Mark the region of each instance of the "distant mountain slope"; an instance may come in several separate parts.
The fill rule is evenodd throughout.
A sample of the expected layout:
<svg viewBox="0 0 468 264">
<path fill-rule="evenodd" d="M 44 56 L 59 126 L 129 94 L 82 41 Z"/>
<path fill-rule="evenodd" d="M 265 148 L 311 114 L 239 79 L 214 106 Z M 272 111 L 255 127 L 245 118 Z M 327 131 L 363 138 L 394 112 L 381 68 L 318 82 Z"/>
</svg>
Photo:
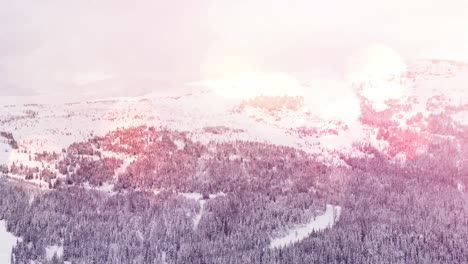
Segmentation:
<svg viewBox="0 0 468 264">
<path fill-rule="evenodd" d="M 353 145 L 364 142 L 386 153 L 390 159 L 400 159 L 413 158 L 429 149 L 433 143 L 450 139 L 460 152 L 465 153 L 460 147 L 465 143 L 463 133 L 468 123 L 468 97 L 464 87 L 468 81 L 468 65 L 450 61 L 424 60 L 408 64 L 406 73 L 376 83 L 380 85 L 389 84 L 402 86 L 406 91 L 398 98 L 386 101 L 384 106 L 376 107 L 371 98 L 366 97 L 366 91 L 374 89 L 384 89 L 372 81 L 351 84 L 360 107 L 360 118 L 353 120 L 325 119 L 310 107 L 308 99 L 301 96 L 263 96 L 247 98 L 227 98 L 209 90 L 195 89 L 190 93 L 173 96 L 158 96 L 153 94 L 131 98 L 118 98 L 106 100 L 58 104 L 32 104 L 4 105 L 0 115 L 0 131 L 11 133 L 19 147 L 15 149 L 3 146 L 0 163 L 10 167 L 13 163 L 30 162 L 28 157 L 38 155 L 45 151 L 60 153 L 73 143 L 85 141 L 94 136 L 102 136 L 119 128 L 128 128 L 143 125 L 187 132 L 190 139 L 205 144 L 211 141 L 226 142 L 236 140 L 256 141 L 293 147 L 312 153 L 320 154 L 325 162 L 331 164 L 343 164 L 336 152 L 359 157 L 364 154 Z"/>
</svg>

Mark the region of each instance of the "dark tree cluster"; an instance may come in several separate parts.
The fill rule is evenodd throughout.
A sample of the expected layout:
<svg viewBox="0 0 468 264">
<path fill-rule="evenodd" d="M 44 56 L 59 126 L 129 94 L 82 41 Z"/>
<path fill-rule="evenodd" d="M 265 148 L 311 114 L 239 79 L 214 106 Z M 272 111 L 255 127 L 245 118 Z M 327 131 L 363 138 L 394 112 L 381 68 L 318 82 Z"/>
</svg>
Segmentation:
<svg viewBox="0 0 468 264">
<path fill-rule="evenodd" d="M 304 103 L 304 98 L 301 96 L 256 96 L 256 97 L 243 101 L 238 108 L 237 111 L 242 112 L 245 108 L 250 107 L 261 109 L 266 111 L 272 114 L 280 112 L 285 110 L 296 111 L 303 107 Z"/>
<path fill-rule="evenodd" d="M 1 131 L 0 134 L 0 136 L 6 139 L 8 144 L 13 149 L 18 149 L 18 144 L 13 135 L 11 132 L 7 132 Z"/>
<path fill-rule="evenodd" d="M 0 124 L 4 125 L 26 119 L 33 119 L 37 118 L 39 112 L 29 109 L 26 110 L 25 109 L 21 115 L 9 115 L 1 120 L 0 119 Z M 13 105 L 9 106 L 3 106 L 6 107 L 16 107 Z"/>
<path fill-rule="evenodd" d="M 316 127 L 304 126 L 292 129 L 291 128 L 291 132 L 296 134 L 300 137 L 314 137 L 319 138 L 325 135 L 337 135 L 343 132 L 348 130 L 348 126 L 342 122 L 338 121 L 339 122 L 329 122 L 326 127 Z"/>
<path fill-rule="evenodd" d="M 246 130 L 240 129 L 234 129 L 229 127 L 223 126 L 207 126 L 209 127 L 204 127 L 203 130 L 204 132 L 217 135 L 221 134 L 234 133 L 241 133 L 245 131 Z"/>
</svg>

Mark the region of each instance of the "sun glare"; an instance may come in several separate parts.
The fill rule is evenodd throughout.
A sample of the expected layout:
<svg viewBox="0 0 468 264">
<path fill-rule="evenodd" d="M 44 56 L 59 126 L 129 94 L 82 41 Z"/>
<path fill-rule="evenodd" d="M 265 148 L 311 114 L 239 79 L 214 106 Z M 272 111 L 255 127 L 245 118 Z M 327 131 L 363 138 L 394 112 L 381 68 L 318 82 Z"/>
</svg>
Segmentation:
<svg viewBox="0 0 468 264">
<path fill-rule="evenodd" d="M 372 45 L 355 53 L 348 61 L 348 79 L 353 83 L 357 83 L 364 84 L 362 92 L 362 95 L 373 102 L 378 107 L 384 107 L 384 102 L 390 99 L 396 99 L 400 98 L 405 94 L 406 88 L 400 82 L 396 81 L 406 70 L 406 63 L 400 54 L 388 46 L 379 44 L 377 45 Z"/>
<path fill-rule="evenodd" d="M 339 120 L 348 123 L 356 121 L 360 113 L 359 101 L 349 85 L 344 82 L 334 80 L 320 79 L 316 79 L 308 82 L 305 98 L 305 102 L 307 109 L 319 117 L 326 120 Z"/>
</svg>

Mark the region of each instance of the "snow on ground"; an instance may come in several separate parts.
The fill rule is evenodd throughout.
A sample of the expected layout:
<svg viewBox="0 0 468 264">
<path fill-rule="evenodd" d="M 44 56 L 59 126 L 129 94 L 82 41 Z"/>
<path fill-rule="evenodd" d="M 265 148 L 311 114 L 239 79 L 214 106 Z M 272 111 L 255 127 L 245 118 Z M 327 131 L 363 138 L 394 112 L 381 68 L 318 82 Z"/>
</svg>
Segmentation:
<svg viewBox="0 0 468 264">
<path fill-rule="evenodd" d="M 53 259 L 54 255 L 58 255 L 56 256 L 60 258 L 63 256 L 63 246 L 53 245 L 49 246 L 48 245 L 45 249 L 46 253 L 46 257 L 48 261 L 51 261 Z"/>
<path fill-rule="evenodd" d="M 182 150 L 184 149 L 186 145 L 184 141 L 182 140 L 175 140 L 174 143 L 177 147 L 178 150 Z"/>
<path fill-rule="evenodd" d="M 466 89 L 465 87 L 468 77 L 466 73 L 468 69 L 468 65 L 457 65 L 452 62 L 447 61 L 443 62 L 427 62 L 427 61 L 422 64 L 412 66 L 411 71 L 418 73 L 408 80 L 411 84 L 413 89 L 412 93 L 416 95 L 420 103 L 425 103 L 432 95 L 443 95 L 445 99 L 453 104 L 463 104 L 468 102 L 468 98 L 466 95 Z"/>
<path fill-rule="evenodd" d="M 197 201 L 199 205 L 200 208 L 198 212 L 192 217 L 194 228 L 195 230 L 198 226 L 201 220 L 204 211 L 205 203 L 206 205 L 206 200 L 202 200 L 203 196 L 201 193 L 178 193 L 186 199 L 193 200 Z"/>
<path fill-rule="evenodd" d="M 12 149 L 6 142 L 0 141 L 0 164 L 5 164 L 9 161 Z M 1 137 L 0 139 L 1 140 Z"/>
<path fill-rule="evenodd" d="M 167 264 L 167 254 L 164 250 L 161 254 L 161 256 L 162 264 Z"/>
<path fill-rule="evenodd" d="M 16 244 L 18 240 L 18 238 L 12 234 L 7 231 L 6 226 L 6 221 L 2 220 L 0 222 L 0 263 L 5 264 L 11 263 L 11 257 L 12 249 Z"/>
<path fill-rule="evenodd" d="M 10 164 L 14 162 L 15 162 L 18 164 L 23 164 L 23 166 L 32 168 L 36 167 L 41 168 L 44 162 L 34 161 L 36 160 L 29 159 L 29 155 L 26 153 L 21 153 L 15 150 L 11 152 L 10 155 L 9 160 L 10 158 Z M 49 166 L 52 168 L 53 168 L 53 166 Z"/>
<path fill-rule="evenodd" d="M 34 194 L 30 194 L 28 201 L 28 204 L 31 205 L 32 205 L 32 204 L 34 201 L 36 197 Z"/>
<path fill-rule="evenodd" d="M 182 196 L 187 199 L 189 199 L 197 201 L 200 207 L 198 213 L 193 216 L 193 220 L 194 228 L 195 230 L 198 226 L 204 213 L 205 205 L 207 201 L 203 199 L 203 195 L 200 193 L 178 193 Z M 225 196 L 226 196 L 226 194 L 222 192 L 218 192 L 220 193 L 212 194 L 208 195 L 209 199 L 214 199 L 218 197 Z"/>
<path fill-rule="evenodd" d="M 196 201 L 198 201 L 202 199 L 203 195 L 200 193 L 180 193 L 180 195 L 187 199 L 192 199 Z"/>
<path fill-rule="evenodd" d="M 270 249 L 276 249 L 288 246 L 301 241 L 306 238 L 314 232 L 321 231 L 332 227 L 338 220 L 340 216 L 341 212 L 341 207 L 327 204 L 325 213 L 316 217 L 310 221 L 307 225 L 298 227 L 290 230 L 286 236 L 281 237 L 273 239 L 270 243 Z"/>
<path fill-rule="evenodd" d="M 23 175 L 20 175 L 9 173 L 8 172 L 7 177 L 8 179 L 13 180 L 20 182 L 24 182 L 29 184 L 33 184 L 34 186 L 38 187 L 43 190 L 48 190 L 48 183 L 45 181 L 37 179 L 25 180 Z"/>
<path fill-rule="evenodd" d="M 87 182 L 86 182 L 82 184 L 82 187 L 88 190 L 94 190 L 98 191 L 111 195 L 115 195 L 118 193 L 114 191 L 114 184 L 109 182 L 105 182 L 100 186 L 92 186 Z"/>
<path fill-rule="evenodd" d="M 13 150 L 3 142 L 0 142 L 0 164 L 10 164 L 14 162 L 27 163 L 29 155 L 20 152 L 26 149 L 33 154 L 48 151 L 60 152 L 74 142 L 84 141 L 93 135 L 103 135 L 110 131 L 120 128 L 143 125 L 168 128 L 183 131 L 189 131 L 190 139 L 203 143 L 241 140 L 256 141 L 298 148 L 308 152 L 323 155 L 324 162 L 337 163 L 333 150 L 353 152 L 352 142 L 369 140 L 377 144 L 374 131 L 354 119 L 344 119 L 347 130 L 317 135 L 299 135 L 296 129 L 303 128 L 335 129 L 330 122 L 337 118 L 332 114 L 328 119 L 319 113 L 323 107 L 311 108 L 304 107 L 296 111 L 283 111 L 273 115 L 264 110 L 248 107 L 242 112 L 235 111 L 245 98 L 232 98 L 223 96 L 204 87 L 192 88 L 187 93 L 176 96 L 150 94 L 134 98 L 125 97 L 94 101 L 71 103 L 60 103 L 42 98 L 23 100 L 0 100 L 2 111 L 0 111 L 0 131 L 12 132 L 20 147 L 20 150 Z M 443 62 L 421 61 L 408 66 L 409 71 L 408 76 L 393 81 L 402 83 L 409 95 L 417 99 L 413 106 L 413 112 L 425 112 L 427 102 L 435 95 L 443 95 L 451 105 L 462 105 L 468 103 L 468 98 L 461 84 L 466 83 L 468 68 L 454 63 Z M 204 127 L 223 126 L 233 130 L 225 133 L 208 133 Z M 454 114 L 452 118 L 463 124 L 468 124 L 468 115 L 465 111 Z M 179 149 L 184 148 L 185 142 L 176 140 L 176 144 Z M 40 102 L 44 104 L 24 104 L 28 102 Z M 331 100 L 341 93 L 335 91 Z M 128 163 L 126 159 L 123 170 Z M 312 94 L 318 91 L 312 90 Z"/>
<path fill-rule="evenodd" d="M 454 120 L 462 125 L 468 125 L 468 110 L 464 111 L 461 111 L 457 113 L 452 115 L 452 117 Z"/>
<path fill-rule="evenodd" d="M 200 201 L 203 197 L 204 196 L 200 193 L 192 192 L 194 193 L 178 193 L 182 196 L 187 199 L 192 199 L 196 201 Z M 219 197 L 226 196 L 226 193 L 222 192 L 218 192 L 218 193 L 208 195 L 209 199 L 213 199 Z"/>
<path fill-rule="evenodd" d="M 200 200 L 199 203 L 200 209 L 198 213 L 194 216 L 193 221 L 194 225 L 194 229 L 196 229 L 198 226 L 200 222 L 204 212 L 206 201 L 207 200 Z"/>
<path fill-rule="evenodd" d="M 198 90 L 193 93 L 175 97 L 164 97 L 153 95 L 131 98 L 121 98 L 97 101 L 61 104 L 41 104 L 0 106 L 6 110 L 0 113 L 0 123 L 0 131 L 12 132 L 20 147 L 18 150 L 13 150 L 4 144 L 0 144 L 0 164 L 25 163 L 29 162 L 29 154 L 21 153 L 24 149 L 32 154 L 47 151 L 54 151 L 58 153 L 73 143 L 83 141 L 94 135 L 102 136 L 108 132 L 119 128 L 143 125 L 161 127 L 190 132 L 190 138 L 195 141 L 206 143 L 213 141 L 223 142 L 237 140 L 255 141 L 300 148 L 306 151 L 321 153 L 321 148 L 337 148 L 336 143 L 332 144 L 329 142 L 343 142 L 347 140 L 338 141 L 334 136 L 330 139 L 324 139 L 322 145 L 320 137 L 300 137 L 290 130 L 304 125 L 318 127 L 323 127 L 327 122 L 308 116 L 302 111 L 286 113 L 281 120 L 272 119 L 270 115 L 261 111 L 241 113 L 233 111 L 243 101 L 240 99 L 226 98 L 209 91 Z M 204 127 L 223 126 L 233 130 L 228 132 L 216 134 L 205 132 Z M 184 141 L 176 141 L 177 148 L 182 149 L 185 145 Z M 27 112 L 36 114 L 27 116 Z M 30 164 L 34 167 L 39 164 Z"/>
<path fill-rule="evenodd" d="M 149 102 L 132 99 L 121 98 L 117 100 L 111 100 L 92 102 L 85 102 L 69 104 L 16 105 L 5 108 L 5 111 L 0 112 L 0 131 L 12 132 L 20 147 L 25 147 L 33 153 L 45 151 L 54 151 L 59 152 L 73 143 L 79 141 L 84 141 L 92 135 L 103 135 L 110 131 L 123 127 L 127 127 L 143 125 L 158 125 L 158 118 L 153 105 Z M 27 111 L 36 113 L 33 115 L 25 115 Z"/>
<path fill-rule="evenodd" d="M 115 180 L 116 180 L 118 175 L 125 172 L 127 168 L 131 163 L 136 161 L 137 160 L 137 156 L 124 154 L 112 152 L 110 151 L 101 151 L 101 154 L 103 158 L 114 158 L 122 160 L 123 162 L 121 166 L 115 170 L 114 179 Z"/>
<path fill-rule="evenodd" d="M 212 199 L 219 197 L 225 197 L 226 195 L 226 193 L 222 192 L 217 192 L 219 193 L 211 194 L 210 193 L 209 198 Z"/>
</svg>

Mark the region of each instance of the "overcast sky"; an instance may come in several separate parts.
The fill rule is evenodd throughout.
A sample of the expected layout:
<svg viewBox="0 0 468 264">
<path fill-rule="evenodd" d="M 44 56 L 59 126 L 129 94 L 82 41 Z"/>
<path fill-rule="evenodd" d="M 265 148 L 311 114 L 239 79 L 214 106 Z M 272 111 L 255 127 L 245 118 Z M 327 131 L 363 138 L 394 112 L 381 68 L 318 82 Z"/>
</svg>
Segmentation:
<svg viewBox="0 0 468 264">
<path fill-rule="evenodd" d="M 422 58 L 442 58 L 468 61 L 468 1 L 460 0 L 439 1 L 419 0 L 376 1 L 372 0 L 345 1 L 331 0 L 324 1 L 302 0 L 281 1 L 277 0 L 173 0 L 169 1 L 153 0 L 29 0 L 0 0 L 0 95 L 23 95 L 61 92 L 79 93 L 88 89 L 110 86 L 129 94 L 151 90 L 156 92 L 183 85 L 188 82 L 245 71 L 288 73 L 302 80 L 316 77 L 341 78 L 347 58 L 357 50 L 376 43 L 390 47 L 407 59 Z M 101 86 L 93 86 L 99 79 Z"/>
</svg>

